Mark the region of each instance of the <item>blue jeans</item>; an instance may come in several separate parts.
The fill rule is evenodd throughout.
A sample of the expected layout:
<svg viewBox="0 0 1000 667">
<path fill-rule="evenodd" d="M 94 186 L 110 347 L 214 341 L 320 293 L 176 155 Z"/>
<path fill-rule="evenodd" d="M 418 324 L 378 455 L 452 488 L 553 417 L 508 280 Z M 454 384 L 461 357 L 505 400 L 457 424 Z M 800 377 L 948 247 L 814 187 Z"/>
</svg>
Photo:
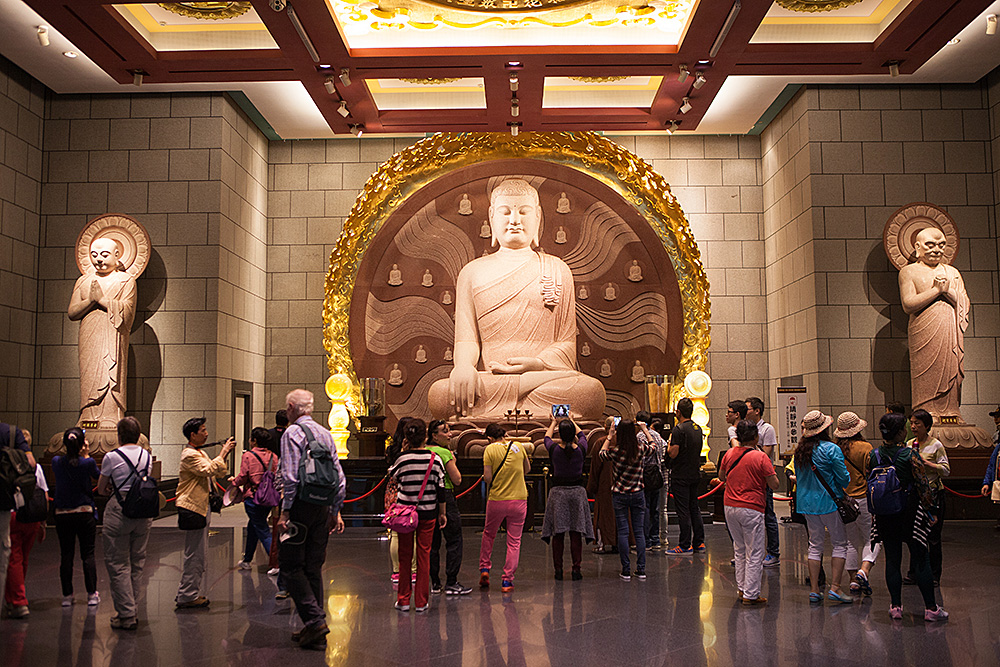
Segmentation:
<svg viewBox="0 0 1000 667">
<path fill-rule="evenodd" d="M 645 572 L 645 542 L 644 531 L 640 528 L 643 524 L 646 512 L 645 499 L 643 490 L 629 493 L 612 493 L 612 502 L 615 513 L 619 552 L 623 573 L 630 572 L 630 565 L 628 541 L 629 533 L 629 516 L 631 518 L 637 553 L 637 571 Z"/>
<path fill-rule="evenodd" d="M 780 556 L 778 522 L 774 510 L 773 491 L 768 487 L 766 490 L 766 502 L 764 515 L 765 525 L 766 547 L 767 555 L 777 558 Z"/>
<path fill-rule="evenodd" d="M 252 499 L 247 498 L 244 502 L 245 510 L 249 520 L 247 526 L 243 562 L 251 563 L 259 541 L 263 547 L 265 554 L 270 554 L 272 535 L 267 519 L 273 507 L 255 505 Z"/>
</svg>

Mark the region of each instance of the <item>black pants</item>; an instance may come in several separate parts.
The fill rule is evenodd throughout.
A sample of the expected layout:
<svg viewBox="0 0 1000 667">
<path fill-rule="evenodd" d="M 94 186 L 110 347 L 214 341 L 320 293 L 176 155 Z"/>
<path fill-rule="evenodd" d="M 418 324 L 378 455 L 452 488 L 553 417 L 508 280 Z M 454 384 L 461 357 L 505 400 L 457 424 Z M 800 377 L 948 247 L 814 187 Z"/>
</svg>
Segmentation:
<svg viewBox="0 0 1000 667">
<path fill-rule="evenodd" d="M 698 481 L 671 480 L 670 491 L 673 496 L 680 526 L 679 546 L 684 550 L 704 544 L 705 539 L 704 526 L 697 496 L 698 486 Z"/>
<path fill-rule="evenodd" d="M 330 508 L 295 499 L 290 511 L 290 521 L 298 532 L 281 543 L 279 549 L 279 564 L 288 592 L 303 623 L 307 626 L 318 625 L 325 622 L 322 570 L 325 560 L 329 536 L 328 527 Z"/>
<path fill-rule="evenodd" d="M 96 521 L 93 511 L 55 515 L 56 530 L 60 547 L 60 577 L 63 596 L 72 596 L 73 589 L 74 549 L 78 540 L 83 567 L 85 587 L 88 594 L 93 594 L 97 589 L 97 579 L 95 559 Z"/>
<path fill-rule="evenodd" d="M 937 506 L 933 512 L 937 519 L 935 523 L 930 529 L 928 537 L 928 551 L 931 573 L 933 581 L 940 582 L 943 567 L 942 540 L 942 533 L 944 521 L 945 504 L 944 491 L 939 494 Z M 916 579 L 915 573 L 914 560 L 911 554 L 910 565 L 907 574 L 911 579 Z"/>
<path fill-rule="evenodd" d="M 907 539 L 913 522 L 912 512 L 904 512 L 898 515 L 882 515 L 875 517 L 878 525 L 878 532 L 882 542 L 885 559 L 885 576 L 891 599 L 891 606 L 901 606 L 902 582 L 901 566 L 902 560 L 902 546 L 905 541 L 909 549 L 911 568 L 927 609 L 936 609 L 937 605 L 935 598 L 928 551 L 918 542 Z"/>
<path fill-rule="evenodd" d="M 433 586 L 441 586 L 440 573 L 440 549 L 443 535 L 446 545 L 446 585 L 456 585 L 463 555 L 463 539 L 461 525 L 461 517 L 455 496 L 453 491 L 445 491 L 444 496 L 446 507 L 447 524 L 443 530 L 437 524 L 434 530 L 430 555 L 430 579 Z"/>
</svg>

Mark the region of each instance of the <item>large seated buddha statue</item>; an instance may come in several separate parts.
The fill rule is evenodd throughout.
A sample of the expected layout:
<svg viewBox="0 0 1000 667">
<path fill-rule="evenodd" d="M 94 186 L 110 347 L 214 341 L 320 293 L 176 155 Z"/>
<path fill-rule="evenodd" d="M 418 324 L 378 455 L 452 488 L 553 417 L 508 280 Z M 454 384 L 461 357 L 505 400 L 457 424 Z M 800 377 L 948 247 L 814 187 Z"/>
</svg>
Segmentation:
<svg viewBox="0 0 1000 667">
<path fill-rule="evenodd" d="M 500 418 L 510 409 L 519 408 L 540 416 L 549 415 L 552 404 L 569 404 L 575 418 L 600 419 L 607 399 L 601 382 L 576 370 L 576 317 L 574 279 L 565 261 L 538 250 L 541 213 L 538 192 L 525 180 L 513 179 L 501 182 L 491 193 L 488 215 L 493 245 L 499 244 L 499 250 L 467 263 L 457 278 L 454 365 L 449 377 L 433 383 L 428 393 L 429 406 L 435 418 L 464 417 L 490 419 Z"/>
</svg>

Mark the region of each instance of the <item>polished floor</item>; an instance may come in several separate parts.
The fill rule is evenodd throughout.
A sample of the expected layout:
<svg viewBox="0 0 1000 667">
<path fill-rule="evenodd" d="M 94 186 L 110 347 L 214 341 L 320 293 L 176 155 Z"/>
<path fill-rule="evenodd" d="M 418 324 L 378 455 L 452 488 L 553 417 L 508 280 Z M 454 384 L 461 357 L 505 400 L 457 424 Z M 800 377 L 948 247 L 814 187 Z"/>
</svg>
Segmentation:
<svg viewBox="0 0 1000 667">
<path fill-rule="evenodd" d="M 173 598 L 178 583 L 182 536 L 167 520 L 153 530 L 146 569 L 148 588 L 138 633 L 114 631 L 108 626 L 112 607 L 98 547 L 101 606 L 91 610 L 80 602 L 68 609 L 61 608 L 55 531 L 32 552 L 28 584 L 31 614 L 27 620 L 0 620 L 0 665 L 142 666 L 273 665 L 285 660 L 298 665 L 660 665 L 863 665 L 994 666 L 1000 664 L 1000 535 L 990 522 L 953 522 L 945 528 L 945 570 L 939 595 L 952 616 L 947 623 L 924 624 L 918 591 L 909 586 L 904 591 L 904 621 L 892 623 L 880 565 L 874 570 L 875 597 L 854 604 L 810 606 L 804 581 L 805 533 L 801 526 L 782 525 L 782 565 L 766 572 L 763 593 L 771 602 L 762 609 L 737 606 L 730 546 L 723 525 L 708 526 L 708 554 L 675 558 L 650 553 L 647 581 L 620 581 L 618 556 L 596 556 L 586 550 L 583 581 L 554 581 L 549 551 L 537 534 L 525 533 L 515 591 L 508 596 L 495 589 L 456 599 L 434 596 L 427 614 L 401 614 L 393 609 L 387 545 L 372 528 L 353 528 L 331 539 L 326 567 L 330 634 L 326 654 L 294 648 L 288 637 L 298 626 L 289 602 L 274 601 L 275 583 L 261 567 L 245 573 L 236 569 L 241 545 L 240 513 L 228 509 L 210 539 L 210 610 L 174 612 Z M 475 585 L 480 533 L 466 527 L 462 581 Z M 494 562 L 499 569 L 503 536 L 497 540 Z"/>
</svg>

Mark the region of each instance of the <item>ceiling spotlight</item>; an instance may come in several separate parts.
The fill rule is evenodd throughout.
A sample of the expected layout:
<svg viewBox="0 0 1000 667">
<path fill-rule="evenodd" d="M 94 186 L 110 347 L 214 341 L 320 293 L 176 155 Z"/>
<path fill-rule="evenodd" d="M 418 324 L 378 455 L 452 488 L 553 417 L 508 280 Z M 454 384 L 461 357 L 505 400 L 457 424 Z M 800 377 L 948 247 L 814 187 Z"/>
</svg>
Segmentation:
<svg viewBox="0 0 1000 667">
<path fill-rule="evenodd" d="M 133 84 L 137 87 L 141 87 L 143 79 L 143 74 L 137 71 L 133 73 Z"/>
<path fill-rule="evenodd" d="M 988 35 L 995 35 L 997 31 L 998 18 L 996 14 L 991 14 L 986 17 L 987 24 L 986 33 Z"/>
<path fill-rule="evenodd" d="M 47 47 L 50 43 L 48 32 L 48 27 L 40 25 L 37 28 L 36 32 L 39 43 L 42 47 Z"/>
<path fill-rule="evenodd" d="M 511 132 L 512 136 L 517 137 L 519 132 L 519 125 L 515 124 L 511 125 Z"/>
<path fill-rule="evenodd" d="M 344 86 L 351 86 L 351 81 L 349 71 L 347 68 L 342 68 L 339 75 L 340 80 Z"/>
<path fill-rule="evenodd" d="M 692 85 L 694 89 L 699 89 L 708 81 L 702 72 L 698 72 L 696 75 L 695 80 Z"/>
<path fill-rule="evenodd" d="M 506 69 L 520 69 L 524 66 L 521 61 L 509 61 L 505 64 Z"/>
<path fill-rule="evenodd" d="M 515 117 L 519 116 L 519 103 L 516 97 L 511 102 L 511 117 Z"/>
<path fill-rule="evenodd" d="M 960 43 L 961 39 L 957 37 L 955 37 L 947 42 L 947 45 L 956 45 Z"/>
<path fill-rule="evenodd" d="M 512 73 L 509 78 L 510 90 L 515 93 L 518 89 L 519 83 L 518 77 L 516 73 Z"/>
<path fill-rule="evenodd" d="M 329 64 L 321 64 L 317 66 L 317 69 L 324 70 L 328 70 L 332 69 L 333 66 Z"/>
<path fill-rule="evenodd" d="M 899 68 L 899 61 L 890 61 L 888 65 L 889 71 L 891 77 L 898 77 L 900 73 Z"/>
<path fill-rule="evenodd" d="M 325 79 L 324 84 L 325 89 L 328 94 L 332 95 L 336 93 L 335 81 L 334 77 L 330 76 Z"/>
<path fill-rule="evenodd" d="M 337 111 L 341 116 L 347 118 L 350 114 L 350 110 L 348 109 L 346 101 L 341 100 L 339 107 Z"/>
<path fill-rule="evenodd" d="M 73 51 L 66 51 L 61 54 L 68 58 L 73 59 L 74 59 L 78 57 L 77 53 Z"/>
<path fill-rule="evenodd" d="M 679 123 L 673 119 L 668 125 L 666 129 L 667 135 L 671 135 L 678 129 Z"/>
<path fill-rule="evenodd" d="M 680 107 L 680 112 L 685 114 L 689 112 L 692 108 L 689 97 L 686 96 L 682 98 L 682 104 Z"/>
<path fill-rule="evenodd" d="M 678 66 L 679 72 L 678 78 L 678 82 L 684 83 L 688 77 L 689 71 L 687 65 L 683 64 Z"/>
<path fill-rule="evenodd" d="M 350 126 L 350 131 L 354 136 L 361 137 L 364 131 L 363 125 L 354 124 Z"/>
</svg>

